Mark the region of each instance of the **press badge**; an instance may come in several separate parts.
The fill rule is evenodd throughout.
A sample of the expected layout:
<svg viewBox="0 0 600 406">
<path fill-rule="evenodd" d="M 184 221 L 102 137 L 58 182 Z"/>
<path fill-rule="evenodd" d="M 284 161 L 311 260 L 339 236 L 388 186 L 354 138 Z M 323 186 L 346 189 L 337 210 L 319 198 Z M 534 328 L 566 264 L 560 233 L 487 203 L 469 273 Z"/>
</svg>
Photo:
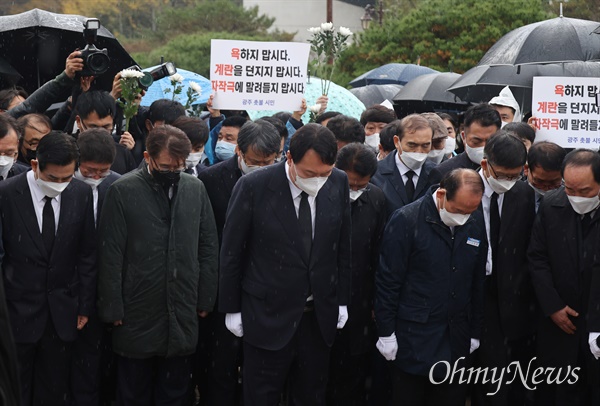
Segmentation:
<svg viewBox="0 0 600 406">
<path fill-rule="evenodd" d="M 475 247 L 479 247 L 480 243 L 480 240 L 477 240 L 473 238 L 469 237 L 467 240 L 467 244 Z"/>
</svg>

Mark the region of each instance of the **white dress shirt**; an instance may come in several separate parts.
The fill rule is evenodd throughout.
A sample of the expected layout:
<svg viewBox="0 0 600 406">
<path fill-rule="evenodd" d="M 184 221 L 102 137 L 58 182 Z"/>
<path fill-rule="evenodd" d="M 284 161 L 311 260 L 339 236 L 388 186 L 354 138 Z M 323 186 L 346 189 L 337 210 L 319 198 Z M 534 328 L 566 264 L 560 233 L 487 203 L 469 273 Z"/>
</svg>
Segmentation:
<svg viewBox="0 0 600 406">
<path fill-rule="evenodd" d="M 484 193 L 482 199 L 482 205 L 483 211 L 487 237 L 488 241 L 488 251 L 486 265 L 486 276 L 491 275 L 492 271 L 492 249 L 490 235 L 490 209 L 491 197 L 494 192 L 487 181 L 482 169 L 480 169 L 479 172 L 484 184 Z M 498 200 L 497 198 L 499 214 L 501 219 L 502 214 L 502 210 L 504 194 L 498 194 Z"/>
<path fill-rule="evenodd" d="M 290 167 L 289 163 L 286 163 L 285 168 L 288 181 L 294 205 L 297 217 L 299 216 L 299 212 L 301 197 L 302 190 L 297 187 L 292 181 L 290 175 Z M 308 201 L 310 208 L 311 213 L 312 231 L 312 236 L 314 240 L 315 223 L 316 211 L 316 202 L 315 204 L 316 197 L 308 196 Z"/>
<path fill-rule="evenodd" d="M 417 169 L 413 170 L 408 167 L 401 161 L 397 152 L 396 153 L 395 158 L 395 162 L 398 170 L 402 178 L 404 186 L 408 180 L 406 173 L 412 170 L 415 174 L 412 178 L 413 183 L 416 191 L 416 189 L 422 166 Z"/>
<path fill-rule="evenodd" d="M 43 213 L 43 209 L 46 203 L 45 198 L 46 196 L 36 182 L 33 171 L 29 171 L 26 176 L 32 199 L 33 205 L 37 220 L 40 232 L 42 234 Z M 54 212 L 55 220 L 55 234 L 59 225 L 60 205 L 61 194 L 51 200 L 52 207 Z"/>
</svg>

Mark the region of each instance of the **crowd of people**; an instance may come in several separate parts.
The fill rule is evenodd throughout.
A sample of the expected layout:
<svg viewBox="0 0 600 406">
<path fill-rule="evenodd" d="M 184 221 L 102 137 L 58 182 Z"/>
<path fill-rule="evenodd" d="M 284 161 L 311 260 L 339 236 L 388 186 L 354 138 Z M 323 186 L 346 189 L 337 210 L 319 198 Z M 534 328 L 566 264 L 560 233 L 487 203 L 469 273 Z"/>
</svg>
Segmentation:
<svg viewBox="0 0 600 406">
<path fill-rule="evenodd" d="M 522 121 L 519 107 L 508 88 L 488 103 L 473 105 L 459 118 L 447 113 L 424 113 L 399 117 L 384 105 L 369 106 L 358 120 L 326 109 L 327 97 L 320 98 L 322 109 L 315 123 L 303 124 L 306 102 L 299 111 L 251 120 L 241 112 L 216 110 L 209 98 L 206 118 L 190 117 L 179 102 L 164 98 L 140 109 L 124 132 L 118 74 L 110 91 L 94 89 L 91 79 L 77 76 L 84 65 L 77 50 L 67 58 L 65 71 L 30 95 L 15 87 L 0 92 L 0 405 L 97 405 L 310 406 L 465 405 L 568 405 L 600 404 L 600 259 L 597 254 L 600 235 L 600 154 L 588 149 L 569 150 L 547 141 L 535 142 L 535 129 Z M 57 101 L 65 104 L 49 118 L 45 110 Z"/>
</svg>

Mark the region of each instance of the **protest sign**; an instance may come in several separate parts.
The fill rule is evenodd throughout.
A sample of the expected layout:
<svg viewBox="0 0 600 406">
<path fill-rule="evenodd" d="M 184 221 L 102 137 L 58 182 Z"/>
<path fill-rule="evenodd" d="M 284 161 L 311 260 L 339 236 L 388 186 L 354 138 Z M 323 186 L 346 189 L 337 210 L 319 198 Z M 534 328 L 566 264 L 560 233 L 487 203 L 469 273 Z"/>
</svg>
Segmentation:
<svg viewBox="0 0 600 406">
<path fill-rule="evenodd" d="M 536 141 L 550 141 L 566 148 L 588 148 L 597 149 L 600 145 L 600 109 L 598 103 L 598 95 L 600 91 L 600 78 L 554 77 L 533 77 L 532 114 L 535 118 L 536 132 Z"/>
<path fill-rule="evenodd" d="M 307 68 L 310 45 L 301 43 L 287 42 L 266 42 L 227 40 L 213 40 L 211 42 L 211 68 L 210 79 L 214 95 L 213 106 L 217 109 L 244 110 L 259 110 L 294 111 L 300 108 L 307 78 Z"/>
</svg>

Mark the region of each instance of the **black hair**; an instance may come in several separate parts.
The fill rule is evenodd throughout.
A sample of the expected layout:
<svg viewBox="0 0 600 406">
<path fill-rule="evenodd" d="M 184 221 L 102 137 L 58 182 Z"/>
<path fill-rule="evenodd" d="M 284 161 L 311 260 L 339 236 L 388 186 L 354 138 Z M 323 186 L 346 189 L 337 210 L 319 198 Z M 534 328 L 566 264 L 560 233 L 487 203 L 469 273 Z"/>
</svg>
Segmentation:
<svg viewBox="0 0 600 406">
<path fill-rule="evenodd" d="M 487 127 L 495 125 L 500 130 L 502 122 L 500 115 L 497 110 L 496 110 L 487 103 L 481 103 L 470 107 L 464 114 L 464 126 L 467 127 L 476 122 L 483 127 Z"/>
<path fill-rule="evenodd" d="M 394 137 L 396 134 L 400 138 L 403 133 L 402 125 L 401 124 L 401 120 L 394 120 L 383 128 L 380 133 L 380 144 L 385 152 L 390 152 L 395 150 Z"/>
<path fill-rule="evenodd" d="M 180 103 L 176 101 L 168 99 L 158 99 L 153 102 L 150 106 L 148 110 L 148 120 L 153 124 L 158 121 L 162 121 L 166 124 L 170 125 L 179 117 L 185 115 L 185 110 L 184 106 Z"/>
<path fill-rule="evenodd" d="M 449 201 L 453 200 L 456 194 L 461 187 L 469 187 L 471 191 L 480 195 L 483 195 L 484 191 L 484 186 L 483 181 L 479 175 L 473 169 L 459 168 L 451 171 L 444 176 L 440 182 L 439 188 L 446 190 L 446 199 Z"/>
<path fill-rule="evenodd" d="M 364 126 L 369 122 L 378 122 L 389 123 L 397 119 L 395 112 L 391 110 L 384 106 L 379 105 L 375 105 L 366 109 L 361 115 L 360 119 L 360 123 Z"/>
<path fill-rule="evenodd" d="M 78 148 L 74 138 L 66 133 L 59 131 L 52 131 L 42 138 L 39 143 L 36 150 L 36 157 L 40 171 L 44 171 L 47 165 L 51 164 L 59 166 L 66 166 L 72 163 L 77 164 L 79 156 Z"/>
<path fill-rule="evenodd" d="M 173 126 L 183 131 L 189 139 L 191 143 L 192 147 L 204 146 L 208 142 L 209 130 L 208 125 L 204 121 L 194 117 L 180 116 L 172 123 Z"/>
<path fill-rule="evenodd" d="M 529 171 L 539 167 L 547 171 L 560 171 L 564 159 L 567 153 L 565 149 L 554 143 L 546 141 L 539 142 L 532 145 L 528 152 L 527 160 Z"/>
<path fill-rule="evenodd" d="M 284 125 L 287 124 L 288 121 L 292 115 L 291 113 L 281 111 L 283 112 L 279 112 L 272 115 L 272 117 L 280 119 L 284 124 Z"/>
<path fill-rule="evenodd" d="M 337 156 L 335 166 L 339 169 L 345 171 L 352 171 L 357 173 L 360 177 L 373 176 L 377 170 L 377 159 L 376 155 L 372 149 L 364 144 L 355 143 L 351 143 L 339 149 Z"/>
<path fill-rule="evenodd" d="M 452 125 L 454 127 L 455 133 L 458 133 L 458 121 L 457 117 L 448 113 L 435 113 L 443 120 L 448 120 Z"/>
<path fill-rule="evenodd" d="M 27 99 L 29 95 L 22 87 L 16 87 L 0 90 L 0 110 L 8 110 L 9 106 L 15 97 L 21 97 Z"/>
<path fill-rule="evenodd" d="M 8 135 L 8 134 L 11 129 L 16 133 L 17 139 L 21 138 L 20 137 L 20 130 L 16 120 L 11 116 L 7 114 L 0 114 L 0 139 L 4 139 L 3 138 Z"/>
<path fill-rule="evenodd" d="M 335 116 L 329 120 L 326 127 L 334 134 L 336 140 L 347 143 L 365 143 L 365 130 L 362 124 L 355 118 L 343 115 L 339 115 Z"/>
<path fill-rule="evenodd" d="M 561 167 L 561 175 L 564 179 L 564 171 L 567 166 L 578 167 L 583 167 L 590 166 L 596 183 L 600 184 L 600 155 L 595 151 L 588 149 L 575 149 L 567 154 L 564 160 Z"/>
<path fill-rule="evenodd" d="M 535 131 L 532 127 L 525 123 L 521 122 L 511 122 L 504 126 L 503 130 L 507 131 L 511 133 L 524 141 L 527 140 L 532 144 L 534 143 L 535 139 Z"/>
<path fill-rule="evenodd" d="M 275 127 L 279 134 L 281 138 L 286 139 L 287 139 L 288 135 L 288 131 L 286 126 L 284 122 L 280 119 L 274 116 L 266 116 L 259 119 L 266 121 L 270 123 Z"/>
<path fill-rule="evenodd" d="M 263 156 L 268 156 L 279 153 L 281 145 L 281 136 L 275 127 L 267 121 L 260 119 L 253 122 L 248 120 L 241 128 L 238 135 L 237 145 L 240 151 L 245 155 L 249 149 L 252 149 Z"/>
<path fill-rule="evenodd" d="M 20 142 L 22 143 L 24 139 L 26 128 L 31 128 L 40 133 L 44 133 L 42 126 L 48 129 L 48 130 L 52 130 L 52 124 L 50 120 L 46 115 L 37 113 L 31 113 L 20 117 L 17 121 L 17 127 L 20 134 Z"/>
<path fill-rule="evenodd" d="M 527 157 L 527 151 L 523 143 L 520 139 L 506 131 L 502 130 L 499 130 L 490 137 L 484 148 L 484 156 L 488 162 L 505 168 L 515 168 L 523 166 L 525 164 Z"/>
<path fill-rule="evenodd" d="M 76 114 L 82 119 L 85 120 L 91 113 L 95 112 L 99 118 L 104 118 L 109 116 L 114 119 L 116 112 L 116 101 L 107 91 L 93 91 L 83 92 L 77 99 L 75 110 Z"/>
<path fill-rule="evenodd" d="M 112 164 L 116 155 L 116 148 L 115 143 L 110 133 L 105 128 L 93 128 L 81 132 L 77 139 L 77 145 L 79 149 L 79 162 L 92 162 L 104 164 Z"/>
<path fill-rule="evenodd" d="M 289 152 L 294 163 L 299 163 L 303 158 L 307 151 L 311 149 L 319 156 L 324 164 L 330 165 L 334 165 L 337 152 L 337 145 L 335 137 L 331 131 L 326 127 L 314 123 L 310 123 L 301 127 L 291 138 Z"/>
<path fill-rule="evenodd" d="M 245 117 L 239 116 L 232 116 L 224 119 L 222 123 L 222 127 L 233 127 L 240 128 L 248 121 Z"/>
<path fill-rule="evenodd" d="M 190 141 L 183 131 L 168 124 L 155 127 L 150 131 L 146 140 L 146 149 L 151 158 L 156 159 L 162 151 L 166 151 L 170 157 L 181 162 L 185 161 L 189 155 L 192 149 L 192 145 Z"/>
<path fill-rule="evenodd" d="M 322 124 L 322 122 L 326 120 L 331 119 L 342 114 L 342 113 L 335 111 L 326 111 L 318 116 L 315 121 L 318 124 Z"/>
</svg>

